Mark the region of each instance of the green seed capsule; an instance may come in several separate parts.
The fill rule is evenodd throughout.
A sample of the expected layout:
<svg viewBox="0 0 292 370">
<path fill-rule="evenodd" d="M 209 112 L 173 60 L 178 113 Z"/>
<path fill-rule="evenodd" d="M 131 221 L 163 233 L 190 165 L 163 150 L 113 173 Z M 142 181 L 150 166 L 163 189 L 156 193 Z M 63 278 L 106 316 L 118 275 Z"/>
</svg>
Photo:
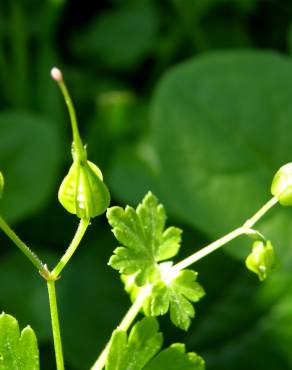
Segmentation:
<svg viewBox="0 0 292 370">
<path fill-rule="evenodd" d="M 292 204 L 292 163 L 288 163 L 280 168 L 275 175 L 273 181 L 272 180 L 271 192 L 278 200 L 281 205 L 287 206 L 291 206 Z"/>
<path fill-rule="evenodd" d="M 247 257 L 245 262 L 248 269 L 257 274 L 260 280 L 261 281 L 265 280 L 267 276 L 270 272 L 276 268 L 277 264 L 277 259 L 272 245 L 269 240 L 266 243 L 262 241 L 255 241 L 253 244 L 252 251 Z"/>
<path fill-rule="evenodd" d="M 110 202 L 110 195 L 106 186 L 103 182 L 102 174 L 100 170 L 96 165 L 89 161 L 83 162 L 77 159 L 73 163 L 67 175 L 64 179 L 59 189 L 58 198 L 60 202 L 67 211 L 78 216 L 80 218 L 90 219 L 104 213 L 108 207 Z"/>
<path fill-rule="evenodd" d="M 0 199 L 2 198 L 4 187 L 4 178 L 1 172 L 0 173 Z"/>
</svg>

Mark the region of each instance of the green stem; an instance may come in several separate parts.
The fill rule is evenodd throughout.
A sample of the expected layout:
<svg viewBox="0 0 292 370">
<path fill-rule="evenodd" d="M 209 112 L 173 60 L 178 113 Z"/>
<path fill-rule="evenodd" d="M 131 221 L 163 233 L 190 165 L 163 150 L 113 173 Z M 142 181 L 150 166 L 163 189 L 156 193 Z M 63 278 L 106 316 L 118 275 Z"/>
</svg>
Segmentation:
<svg viewBox="0 0 292 370">
<path fill-rule="evenodd" d="M 79 131 L 78 126 L 75 109 L 70 95 L 63 78 L 60 79 L 55 81 L 59 84 L 58 85 L 63 95 L 69 113 L 71 124 L 73 136 L 73 139 L 75 147 L 74 148 L 77 154 L 80 158 L 82 160 L 86 159 L 83 157 L 86 155 Z"/>
<path fill-rule="evenodd" d="M 146 285 L 146 286 L 142 288 L 139 294 L 134 302 L 120 323 L 117 328 L 118 330 L 127 331 L 133 322 L 140 311 L 146 298 L 148 297 L 151 291 L 151 285 Z M 110 342 L 108 342 L 106 346 L 92 367 L 91 370 L 101 370 L 104 368 L 108 354 L 110 346 Z"/>
<path fill-rule="evenodd" d="M 278 200 L 276 197 L 272 197 L 263 207 L 261 207 L 259 211 L 258 211 L 249 219 L 244 223 L 244 227 L 248 228 L 252 228 L 256 222 L 260 220 L 266 212 L 267 213 L 276 203 L 277 205 Z"/>
<path fill-rule="evenodd" d="M 59 321 L 58 312 L 56 293 L 55 286 L 55 281 L 53 280 L 48 280 L 47 283 L 49 300 L 51 317 L 52 329 L 53 333 L 54 345 L 56 360 L 57 370 L 64 370 L 64 364 L 62 346 Z"/>
<path fill-rule="evenodd" d="M 236 229 L 217 240 L 208 245 L 197 252 L 176 264 L 172 267 L 172 271 L 175 273 L 185 268 L 201 259 L 214 251 L 218 249 L 239 236 L 244 234 L 248 234 L 250 235 L 256 232 L 250 228 L 265 215 L 264 214 L 268 212 L 278 201 L 276 197 L 273 197 L 258 211 L 249 219 L 243 224 L 243 226 Z"/>
<path fill-rule="evenodd" d="M 229 233 L 212 243 L 190 256 L 180 262 L 176 264 L 172 267 L 172 271 L 179 271 L 185 268 L 201 259 L 219 248 L 223 246 L 232 240 L 246 232 L 246 228 L 240 227 Z"/>
<path fill-rule="evenodd" d="M 46 267 L 41 261 L 31 250 L 15 233 L 0 215 L 0 227 L 2 230 L 12 241 L 26 256 L 33 264 L 43 276 L 47 275 L 48 271 Z"/>
<path fill-rule="evenodd" d="M 70 259 L 74 253 L 81 241 L 89 225 L 89 220 L 83 219 L 81 219 L 76 232 L 68 248 L 65 253 L 51 273 L 51 276 L 53 279 L 57 279 L 59 275 Z"/>
</svg>

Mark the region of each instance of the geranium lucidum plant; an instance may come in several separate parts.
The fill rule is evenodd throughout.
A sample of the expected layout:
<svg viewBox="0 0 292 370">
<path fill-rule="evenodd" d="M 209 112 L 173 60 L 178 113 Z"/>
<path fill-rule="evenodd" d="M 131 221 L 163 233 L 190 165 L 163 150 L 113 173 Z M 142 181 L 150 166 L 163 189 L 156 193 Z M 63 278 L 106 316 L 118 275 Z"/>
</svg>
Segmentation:
<svg viewBox="0 0 292 370">
<path fill-rule="evenodd" d="M 15 233 L 1 216 L 0 228 L 27 257 L 36 268 L 47 284 L 57 369 L 64 370 L 64 363 L 56 293 L 56 283 L 81 241 L 93 217 L 106 213 L 108 221 L 119 244 L 109 261 L 109 265 L 120 273 L 132 303 L 128 311 L 110 337 L 108 343 L 93 365 L 91 370 L 191 370 L 201 370 L 205 368 L 204 360 L 194 352 L 186 353 L 184 344 L 176 343 L 162 350 L 163 336 L 160 332 L 156 317 L 169 312 L 172 323 L 183 330 L 188 330 L 195 313 L 193 304 L 202 298 L 205 292 L 197 280 L 197 273 L 188 267 L 241 235 L 245 235 L 253 240 L 251 252 L 246 259 L 247 268 L 258 275 L 260 281 L 264 280 L 277 265 L 277 259 L 271 242 L 253 226 L 276 204 L 292 205 L 292 163 L 286 164 L 276 174 L 272 183 L 272 198 L 241 226 L 176 264 L 172 260 L 180 250 L 182 230 L 174 226 L 166 227 L 166 213 L 163 206 L 151 192 L 147 193 L 136 209 L 129 206 L 123 208 L 114 206 L 109 209 L 110 195 L 100 169 L 87 159 L 87 152 L 79 134 L 75 111 L 60 70 L 54 68 L 51 73 L 53 78 L 59 85 L 69 111 L 73 135 L 72 151 L 73 163 L 60 187 L 58 197 L 60 202 L 67 211 L 77 216 L 80 220 L 78 228 L 68 248 L 54 268 L 50 270 Z M 39 370 L 39 357 L 36 336 L 31 328 L 27 327 L 20 333 L 17 321 L 10 315 L 3 313 L 0 317 L 0 369 Z M 4 179 L 0 171 L 0 199 L 3 195 Z M 145 317 L 139 321 L 135 321 L 139 313 L 143 313 Z M 67 278 L 65 273 L 61 278 Z"/>
</svg>

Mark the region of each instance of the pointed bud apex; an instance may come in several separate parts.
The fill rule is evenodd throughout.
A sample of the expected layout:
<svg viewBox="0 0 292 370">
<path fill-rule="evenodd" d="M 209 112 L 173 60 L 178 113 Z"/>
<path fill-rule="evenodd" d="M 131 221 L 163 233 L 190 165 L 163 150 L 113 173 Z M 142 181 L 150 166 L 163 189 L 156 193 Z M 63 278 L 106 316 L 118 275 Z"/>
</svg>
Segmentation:
<svg viewBox="0 0 292 370">
<path fill-rule="evenodd" d="M 51 69 L 51 76 L 55 81 L 59 82 L 63 81 L 63 76 L 61 70 L 55 67 Z"/>
<path fill-rule="evenodd" d="M 4 178 L 1 172 L 0 173 L 0 199 L 2 198 L 4 186 Z"/>
<path fill-rule="evenodd" d="M 278 200 L 281 205 L 287 206 L 291 206 L 292 204 L 292 163 L 288 163 L 280 168 L 275 175 L 272 184 L 271 188 L 271 192 Z"/>
<path fill-rule="evenodd" d="M 277 267 L 277 259 L 272 245 L 269 240 L 265 243 L 262 241 L 255 241 L 253 244 L 252 251 L 247 258 L 245 262 L 248 269 L 257 274 L 260 280 L 261 281 L 265 280 L 268 274 Z"/>
</svg>

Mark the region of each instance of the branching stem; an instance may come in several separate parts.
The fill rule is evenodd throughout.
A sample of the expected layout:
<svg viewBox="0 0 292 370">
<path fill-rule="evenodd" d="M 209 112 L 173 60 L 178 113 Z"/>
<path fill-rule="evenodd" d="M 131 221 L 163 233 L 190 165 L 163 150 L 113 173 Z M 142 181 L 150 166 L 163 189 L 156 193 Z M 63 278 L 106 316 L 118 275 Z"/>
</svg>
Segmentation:
<svg viewBox="0 0 292 370">
<path fill-rule="evenodd" d="M 253 234 L 256 232 L 251 229 L 254 224 L 262 218 L 278 201 L 276 197 L 273 197 L 263 206 L 249 219 L 240 227 L 236 229 L 217 240 L 208 245 L 197 252 L 178 263 L 173 266 L 171 270 L 175 273 L 187 267 L 201 259 L 214 251 L 218 249 L 239 236 L 245 234 Z"/>
</svg>

